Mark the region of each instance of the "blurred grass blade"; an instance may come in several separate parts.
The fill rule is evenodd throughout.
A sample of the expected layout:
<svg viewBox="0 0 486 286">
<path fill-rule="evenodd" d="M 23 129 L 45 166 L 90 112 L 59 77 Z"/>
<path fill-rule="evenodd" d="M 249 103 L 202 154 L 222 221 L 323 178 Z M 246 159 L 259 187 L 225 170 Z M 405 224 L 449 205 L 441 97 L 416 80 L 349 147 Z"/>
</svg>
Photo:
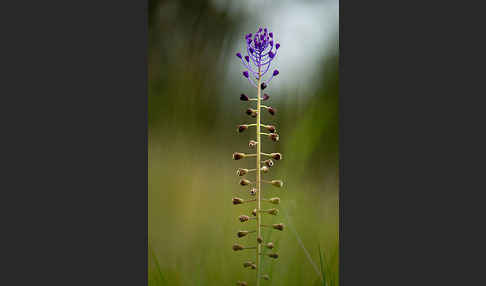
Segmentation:
<svg viewBox="0 0 486 286">
<path fill-rule="evenodd" d="M 323 262 L 322 253 L 320 246 L 320 244 L 318 244 L 319 253 L 320 263 L 320 267 L 322 279 L 322 285 L 325 286 L 326 286 L 326 279 Z"/>
</svg>

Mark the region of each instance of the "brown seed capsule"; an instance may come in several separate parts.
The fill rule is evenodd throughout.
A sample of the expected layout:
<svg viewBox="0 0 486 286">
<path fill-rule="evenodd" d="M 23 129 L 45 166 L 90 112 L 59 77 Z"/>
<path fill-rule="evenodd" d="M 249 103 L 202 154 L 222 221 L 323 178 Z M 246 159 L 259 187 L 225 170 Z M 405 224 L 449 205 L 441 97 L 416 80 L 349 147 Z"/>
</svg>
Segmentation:
<svg viewBox="0 0 486 286">
<path fill-rule="evenodd" d="M 265 127 L 270 133 L 274 133 L 276 130 L 275 126 L 271 125 L 267 125 L 269 126 L 265 126 Z"/>
<path fill-rule="evenodd" d="M 263 238 L 259 237 L 257 237 L 257 242 L 261 244 L 263 242 Z"/>
<path fill-rule="evenodd" d="M 283 187 L 283 181 L 279 180 L 272 180 L 271 183 L 272 185 L 280 188 Z"/>
<path fill-rule="evenodd" d="M 241 94 L 240 96 L 240 100 L 244 101 L 248 101 L 249 99 L 249 97 L 245 94 Z"/>
<path fill-rule="evenodd" d="M 275 164 L 274 163 L 271 159 L 268 159 L 264 161 L 264 164 L 269 167 L 271 167 Z"/>
<path fill-rule="evenodd" d="M 240 133 L 248 129 L 248 125 L 238 125 L 237 127 L 237 131 Z"/>
<path fill-rule="evenodd" d="M 275 204 L 279 204 L 280 202 L 280 198 L 276 197 L 272 198 L 270 198 L 269 201 L 270 203 Z"/>
<path fill-rule="evenodd" d="M 239 176 L 242 176 L 248 173 L 248 169 L 240 168 L 239 168 L 236 173 L 238 177 Z"/>
<path fill-rule="evenodd" d="M 270 97 L 268 94 L 264 93 L 262 100 L 265 101 L 269 99 Z"/>
<path fill-rule="evenodd" d="M 269 136 L 272 141 L 277 142 L 279 141 L 279 135 L 277 133 L 273 133 Z"/>
<path fill-rule="evenodd" d="M 243 250 L 244 248 L 243 246 L 238 244 L 234 244 L 232 247 L 233 250 L 236 251 Z"/>
<path fill-rule="evenodd" d="M 279 255 L 275 253 L 271 253 L 273 254 L 268 254 L 269 257 L 276 259 L 280 256 Z"/>
<path fill-rule="evenodd" d="M 267 248 L 269 249 L 273 249 L 274 248 L 274 244 L 272 242 L 268 242 L 266 245 Z"/>
<path fill-rule="evenodd" d="M 265 280 L 269 280 L 270 278 L 268 274 L 264 274 L 263 276 L 262 274 L 262 278 Z"/>
<path fill-rule="evenodd" d="M 278 230 L 283 231 L 284 227 L 284 224 L 280 223 L 278 224 L 273 224 L 272 226 L 273 228 Z"/>
<path fill-rule="evenodd" d="M 253 209 L 255 210 L 252 210 L 252 215 L 255 216 L 257 215 L 257 209 Z"/>
<path fill-rule="evenodd" d="M 233 204 L 235 205 L 244 203 L 244 200 L 240 198 L 236 197 L 232 199 Z"/>
<path fill-rule="evenodd" d="M 245 222 L 249 220 L 249 216 L 244 215 L 240 215 L 242 216 L 239 216 L 239 221 L 241 222 Z"/>
<path fill-rule="evenodd" d="M 253 188 L 249 190 L 249 192 L 251 196 L 255 196 L 257 192 L 257 189 L 255 188 Z"/>
<path fill-rule="evenodd" d="M 243 153 L 238 152 L 234 152 L 233 154 L 233 158 L 234 160 L 238 160 L 244 158 L 245 156 L 245 154 Z"/>
<path fill-rule="evenodd" d="M 250 139 L 248 146 L 250 146 L 248 147 L 252 149 L 256 147 L 257 143 L 257 141 L 251 140 Z"/>
<path fill-rule="evenodd" d="M 249 180 L 245 179 L 241 179 L 239 183 L 242 187 L 243 186 L 251 184 L 251 183 Z"/>
<path fill-rule="evenodd" d="M 263 166 L 261 169 L 261 170 L 263 173 L 267 173 L 269 171 L 269 167 L 267 166 Z"/>
<path fill-rule="evenodd" d="M 272 107 L 269 107 L 268 110 L 271 115 L 275 115 L 276 111 L 277 110 Z"/>
<path fill-rule="evenodd" d="M 276 160 L 281 160 L 282 158 L 282 154 L 280 153 L 272 153 L 270 154 L 271 158 L 272 158 Z"/>
<path fill-rule="evenodd" d="M 273 208 L 271 209 L 270 209 L 267 211 L 265 211 L 269 214 L 273 215 L 277 215 L 279 211 L 277 210 L 279 209 Z"/>
<path fill-rule="evenodd" d="M 240 238 L 245 236 L 249 234 L 249 232 L 247 231 L 238 231 L 237 234 L 238 237 Z"/>
<path fill-rule="evenodd" d="M 236 284 L 238 286 L 248 286 L 247 282 L 243 281 L 237 281 Z"/>
<path fill-rule="evenodd" d="M 247 261 L 243 263 L 243 265 L 245 268 L 250 267 L 254 264 L 252 261 Z"/>
</svg>

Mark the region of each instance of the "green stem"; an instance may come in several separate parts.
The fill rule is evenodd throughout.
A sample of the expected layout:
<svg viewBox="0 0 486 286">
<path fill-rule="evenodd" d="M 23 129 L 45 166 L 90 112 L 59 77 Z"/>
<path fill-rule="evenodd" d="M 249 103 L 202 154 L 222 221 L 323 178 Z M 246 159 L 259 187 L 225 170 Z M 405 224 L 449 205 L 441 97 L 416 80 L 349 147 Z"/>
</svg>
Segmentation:
<svg viewBox="0 0 486 286">
<path fill-rule="evenodd" d="M 257 237 L 261 237 L 261 183 L 261 165 L 260 161 L 261 157 L 261 135 L 260 131 L 261 125 L 261 72 L 259 66 L 258 71 L 257 98 L 257 111 L 258 109 L 257 118 L 257 125 L 256 129 L 257 143 L 257 156 L 256 160 L 257 178 L 256 183 L 258 192 L 257 195 Z M 256 253 L 257 253 L 256 262 L 257 267 L 256 282 L 256 286 L 260 286 L 261 266 L 261 258 L 259 254 L 261 251 L 261 243 L 258 243 Z"/>
</svg>

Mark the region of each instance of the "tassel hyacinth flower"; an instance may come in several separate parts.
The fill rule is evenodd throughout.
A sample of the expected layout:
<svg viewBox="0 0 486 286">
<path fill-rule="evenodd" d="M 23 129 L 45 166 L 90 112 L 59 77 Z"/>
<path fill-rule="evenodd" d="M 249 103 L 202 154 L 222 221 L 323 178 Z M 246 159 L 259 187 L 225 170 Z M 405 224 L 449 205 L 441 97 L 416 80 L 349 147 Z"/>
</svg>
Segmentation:
<svg viewBox="0 0 486 286">
<path fill-rule="evenodd" d="M 244 268 L 256 269 L 256 281 L 254 285 L 259 286 L 262 279 L 269 280 L 269 275 L 261 273 L 263 257 L 267 257 L 275 259 L 279 257 L 277 253 L 264 254 L 263 249 L 272 249 L 276 246 L 271 242 L 265 241 L 262 235 L 262 228 L 267 227 L 274 230 L 282 231 L 285 227 L 282 223 L 266 225 L 261 222 L 264 215 L 277 216 L 279 211 L 275 208 L 262 209 L 262 202 L 276 205 L 280 203 L 280 197 L 263 198 L 262 183 L 270 184 L 278 188 L 282 188 L 284 184 L 281 180 L 262 180 L 262 173 L 269 173 L 274 164 L 273 160 L 278 161 L 282 159 L 282 153 L 262 153 L 262 136 L 267 137 L 274 142 L 280 141 L 276 126 L 262 123 L 261 116 L 262 110 L 267 111 L 272 116 L 276 114 L 276 109 L 270 106 L 262 105 L 262 101 L 268 101 L 271 97 L 266 93 L 262 94 L 262 90 L 268 88 L 272 79 L 278 75 L 279 71 L 275 69 L 269 73 L 272 61 L 276 57 L 280 44 L 275 42 L 274 35 L 265 28 L 260 28 L 254 35 L 250 33 L 245 36 L 246 50 L 243 54 L 238 52 L 236 56 L 240 59 L 245 69 L 242 74 L 256 90 L 256 99 L 244 94 L 240 94 L 240 100 L 249 103 L 256 103 L 256 105 L 247 109 L 246 114 L 256 119 L 256 123 L 246 123 L 237 126 L 237 133 L 247 132 L 255 126 L 256 132 L 256 138 L 249 141 L 248 147 L 255 150 L 255 153 L 247 153 L 237 152 L 233 153 L 233 159 L 238 160 L 253 157 L 257 160 L 255 169 L 237 168 L 236 176 L 250 176 L 255 173 L 255 180 L 240 179 L 239 184 L 243 186 L 251 186 L 248 199 L 236 197 L 232 199 L 234 205 L 252 204 L 252 217 L 243 214 L 237 218 L 240 222 L 253 225 L 250 221 L 257 222 L 254 230 L 241 230 L 237 232 L 237 238 L 248 237 L 256 240 L 256 246 L 245 246 L 235 243 L 232 248 L 235 252 L 250 249 L 255 249 L 255 262 L 247 261 L 243 263 Z M 238 281 L 236 285 L 248 285 L 247 281 Z"/>
</svg>

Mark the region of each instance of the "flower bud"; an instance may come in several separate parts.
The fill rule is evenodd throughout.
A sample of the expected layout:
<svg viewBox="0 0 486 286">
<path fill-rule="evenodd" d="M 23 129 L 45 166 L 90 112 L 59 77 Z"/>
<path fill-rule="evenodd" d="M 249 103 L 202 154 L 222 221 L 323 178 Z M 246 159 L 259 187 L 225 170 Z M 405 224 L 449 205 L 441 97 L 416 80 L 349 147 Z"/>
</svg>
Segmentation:
<svg viewBox="0 0 486 286">
<path fill-rule="evenodd" d="M 238 52 L 237 54 L 236 52 L 236 56 L 241 59 L 242 57 L 241 53 Z"/>
<path fill-rule="evenodd" d="M 244 71 L 242 74 L 245 76 L 243 77 L 249 78 L 249 74 L 248 71 Z"/>
<path fill-rule="evenodd" d="M 272 141 L 277 142 L 279 141 L 279 135 L 277 133 L 273 133 L 269 136 Z"/>
<path fill-rule="evenodd" d="M 255 188 L 253 188 L 249 190 L 249 193 L 251 196 L 255 196 L 257 192 L 257 189 Z"/>
<path fill-rule="evenodd" d="M 243 250 L 244 248 L 243 246 L 238 244 L 234 244 L 232 247 L 233 250 L 236 251 Z"/>
<path fill-rule="evenodd" d="M 242 125 L 238 125 L 237 131 L 240 133 L 248 129 L 248 125 L 244 124 Z"/>
<path fill-rule="evenodd" d="M 245 156 L 245 154 L 244 153 L 236 152 L 234 153 L 233 154 L 233 158 L 234 160 L 238 160 L 244 158 Z"/>
<path fill-rule="evenodd" d="M 247 282 L 243 281 L 237 281 L 236 285 L 239 286 L 248 286 Z"/>
<path fill-rule="evenodd" d="M 267 86 L 268 85 L 264 82 L 262 82 L 261 85 L 261 89 L 264 90 Z"/>
<path fill-rule="evenodd" d="M 269 35 L 272 39 L 273 37 L 273 33 L 271 32 L 270 31 Z"/>
<path fill-rule="evenodd" d="M 271 50 L 268 54 L 268 55 L 270 58 L 274 58 L 275 55 Z"/>
<path fill-rule="evenodd" d="M 274 244 L 272 242 L 268 242 L 266 245 L 267 248 L 269 249 L 273 249 L 274 248 Z"/>
<path fill-rule="evenodd" d="M 249 97 L 245 94 L 241 94 L 240 96 L 240 100 L 243 101 L 248 101 L 249 99 Z"/>
<path fill-rule="evenodd" d="M 276 43 L 276 48 L 277 50 L 280 46 L 280 44 L 278 43 Z"/>
<path fill-rule="evenodd" d="M 257 242 L 261 244 L 263 242 L 263 238 L 261 237 L 257 237 Z"/>
<path fill-rule="evenodd" d="M 275 204 L 279 204 L 280 202 L 280 198 L 276 197 L 272 198 L 270 198 L 269 201 L 270 203 Z"/>
<path fill-rule="evenodd" d="M 243 176 L 248 173 L 248 169 L 240 168 L 239 168 L 236 173 L 238 177 L 239 176 Z"/>
<path fill-rule="evenodd" d="M 282 154 L 280 153 L 272 153 L 270 154 L 271 158 L 272 158 L 276 160 L 281 160 L 282 158 Z"/>
<path fill-rule="evenodd" d="M 272 253 L 267 255 L 271 258 L 272 258 L 276 259 L 280 256 L 276 253 Z"/>
<path fill-rule="evenodd" d="M 255 216 L 257 215 L 257 209 L 253 209 L 255 210 L 252 210 L 252 215 Z"/>
<path fill-rule="evenodd" d="M 279 73 L 279 72 L 276 68 L 273 72 L 273 76 L 277 76 Z"/>
<path fill-rule="evenodd" d="M 249 216 L 244 215 L 240 215 L 242 216 L 239 216 L 239 221 L 241 222 L 245 222 L 249 220 Z"/>
<path fill-rule="evenodd" d="M 244 203 L 244 200 L 240 198 L 236 197 L 232 199 L 233 204 L 235 205 Z"/>
<path fill-rule="evenodd" d="M 265 101 L 269 99 L 270 98 L 268 94 L 264 93 L 262 100 Z"/>
<path fill-rule="evenodd" d="M 274 163 L 271 159 L 268 159 L 264 161 L 264 164 L 269 167 L 271 167 L 275 164 Z"/>
<path fill-rule="evenodd" d="M 247 231 L 238 231 L 237 234 L 238 237 L 240 238 L 245 236 L 249 234 L 249 232 Z"/>
<path fill-rule="evenodd" d="M 254 49 L 251 47 L 250 46 L 249 50 L 252 55 L 254 53 Z"/>
<path fill-rule="evenodd" d="M 276 130 L 275 126 L 271 125 L 268 125 L 263 127 L 266 128 L 270 133 L 274 133 Z"/>
<path fill-rule="evenodd" d="M 271 115 L 275 115 L 276 111 L 277 110 L 272 107 L 269 107 L 268 110 Z"/>
<path fill-rule="evenodd" d="M 255 148 L 258 142 L 253 140 L 250 140 L 248 145 L 250 149 L 251 148 Z"/>
<path fill-rule="evenodd" d="M 274 215 L 277 215 L 279 211 L 277 210 L 279 209 L 273 208 L 266 211 L 268 214 Z"/>
<path fill-rule="evenodd" d="M 264 165 L 261 169 L 261 170 L 263 173 L 267 173 L 269 171 L 269 167 L 265 166 Z"/>
<path fill-rule="evenodd" d="M 284 227 L 284 224 L 280 223 L 278 224 L 273 224 L 272 227 L 277 230 L 283 231 Z"/>
<path fill-rule="evenodd" d="M 262 278 L 265 280 L 269 280 L 270 278 L 268 274 L 264 274 L 263 276 L 262 274 Z"/>
<path fill-rule="evenodd" d="M 279 180 L 272 180 L 271 183 L 272 185 L 277 187 L 279 188 L 283 187 L 283 181 Z"/>
<path fill-rule="evenodd" d="M 245 179 L 241 179 L 239 183 L 242 187 L 243 186 L 251 184 L 251 183 L 249 180 Z M 272 183 L 273 185 L 273 182 Z"/>
</svg>

